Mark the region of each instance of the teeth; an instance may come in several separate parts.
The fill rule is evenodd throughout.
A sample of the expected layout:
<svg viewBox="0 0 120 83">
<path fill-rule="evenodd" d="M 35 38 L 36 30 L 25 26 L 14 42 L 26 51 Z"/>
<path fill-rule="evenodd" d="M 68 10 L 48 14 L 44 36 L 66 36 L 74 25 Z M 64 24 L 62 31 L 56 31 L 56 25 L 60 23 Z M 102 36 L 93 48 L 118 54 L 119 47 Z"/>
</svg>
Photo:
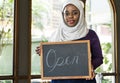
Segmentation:
<svg viewBox="0 0 120 83">
<path fill-rule="evenodd" d="M 74 21 L 69 21 L 72 22 Z"/>
<path fill-rule="evenodd" d="M 67 22 L 72 23 L 75 21 L 72 20 Z"/>
</svg>

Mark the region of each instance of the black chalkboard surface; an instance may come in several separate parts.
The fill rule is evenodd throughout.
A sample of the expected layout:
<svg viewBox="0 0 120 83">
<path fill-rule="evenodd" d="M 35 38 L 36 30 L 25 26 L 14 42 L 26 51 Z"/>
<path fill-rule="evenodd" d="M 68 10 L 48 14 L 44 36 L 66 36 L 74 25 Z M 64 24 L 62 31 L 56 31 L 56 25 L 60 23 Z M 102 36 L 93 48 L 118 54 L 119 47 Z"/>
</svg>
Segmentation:
<svg viewBox="0 0 120 83">
<path fill-rule="evenodd" d="M 42 67 L 41 72 L 41 78 L 44 79 L 75 79 L 80 78 L 78 79 L 83 78 L 90 78 L 91 76 L 91 57 L 90 48 L 90 44 L 89 40 L 81 40 L 79 41 L 60 42 L 51 42 L 41 43 L 41 63 Z"/>
</svg>

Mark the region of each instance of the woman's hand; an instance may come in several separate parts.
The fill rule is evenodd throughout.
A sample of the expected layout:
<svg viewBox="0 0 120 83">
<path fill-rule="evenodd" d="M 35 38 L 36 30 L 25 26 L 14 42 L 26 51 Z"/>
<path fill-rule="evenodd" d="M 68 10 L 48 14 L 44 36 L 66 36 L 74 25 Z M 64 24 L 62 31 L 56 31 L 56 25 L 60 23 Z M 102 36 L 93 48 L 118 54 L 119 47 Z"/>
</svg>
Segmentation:
<svg viewBox="0 0 120 83">
<path fill-rule="evenodd" d="M 95 74 L 93 66 L 92 66 L 91 70 L 92 76 L 91 77 L 86 79 L 87 80 L 91 80 L 95 78 Z"/>
<path fill-rule="evenodd" d="M 36 50 L 36 53 L 40 55 L 41 47 L 42 46 L 37 46 L 35 52 Z"/>
</svg>

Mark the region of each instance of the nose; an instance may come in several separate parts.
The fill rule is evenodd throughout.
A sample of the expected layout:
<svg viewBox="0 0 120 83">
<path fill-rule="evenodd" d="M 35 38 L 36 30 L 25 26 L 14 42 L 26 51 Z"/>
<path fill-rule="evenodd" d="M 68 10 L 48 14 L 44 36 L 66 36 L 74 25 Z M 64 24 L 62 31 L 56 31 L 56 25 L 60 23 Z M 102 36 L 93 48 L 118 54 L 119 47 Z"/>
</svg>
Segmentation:
<svg viewBox="0 0 120 83">
<path fill-rule="evenodd" d="M 71 18 L 73 17 L 73 14 L 71 12 L 68 17 Z"/>
</svg>

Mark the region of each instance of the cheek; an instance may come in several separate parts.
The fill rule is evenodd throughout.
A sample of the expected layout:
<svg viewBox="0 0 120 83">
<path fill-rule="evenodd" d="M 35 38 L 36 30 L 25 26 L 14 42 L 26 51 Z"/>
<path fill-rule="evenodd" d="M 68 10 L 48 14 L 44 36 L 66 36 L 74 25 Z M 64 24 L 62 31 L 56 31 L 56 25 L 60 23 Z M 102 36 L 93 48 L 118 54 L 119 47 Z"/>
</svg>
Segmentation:
<svg viewBox="0 0 120 83">
<path fill-rule="evenodd" d="M 67 23 L 67 18 L 63 17 L 64 22 Z"/>
<path fill-rule="evenodd" d="M 75 20 L 79 20 L 79 16 L 77 16 L 76 15 Z"/>
</svg>

